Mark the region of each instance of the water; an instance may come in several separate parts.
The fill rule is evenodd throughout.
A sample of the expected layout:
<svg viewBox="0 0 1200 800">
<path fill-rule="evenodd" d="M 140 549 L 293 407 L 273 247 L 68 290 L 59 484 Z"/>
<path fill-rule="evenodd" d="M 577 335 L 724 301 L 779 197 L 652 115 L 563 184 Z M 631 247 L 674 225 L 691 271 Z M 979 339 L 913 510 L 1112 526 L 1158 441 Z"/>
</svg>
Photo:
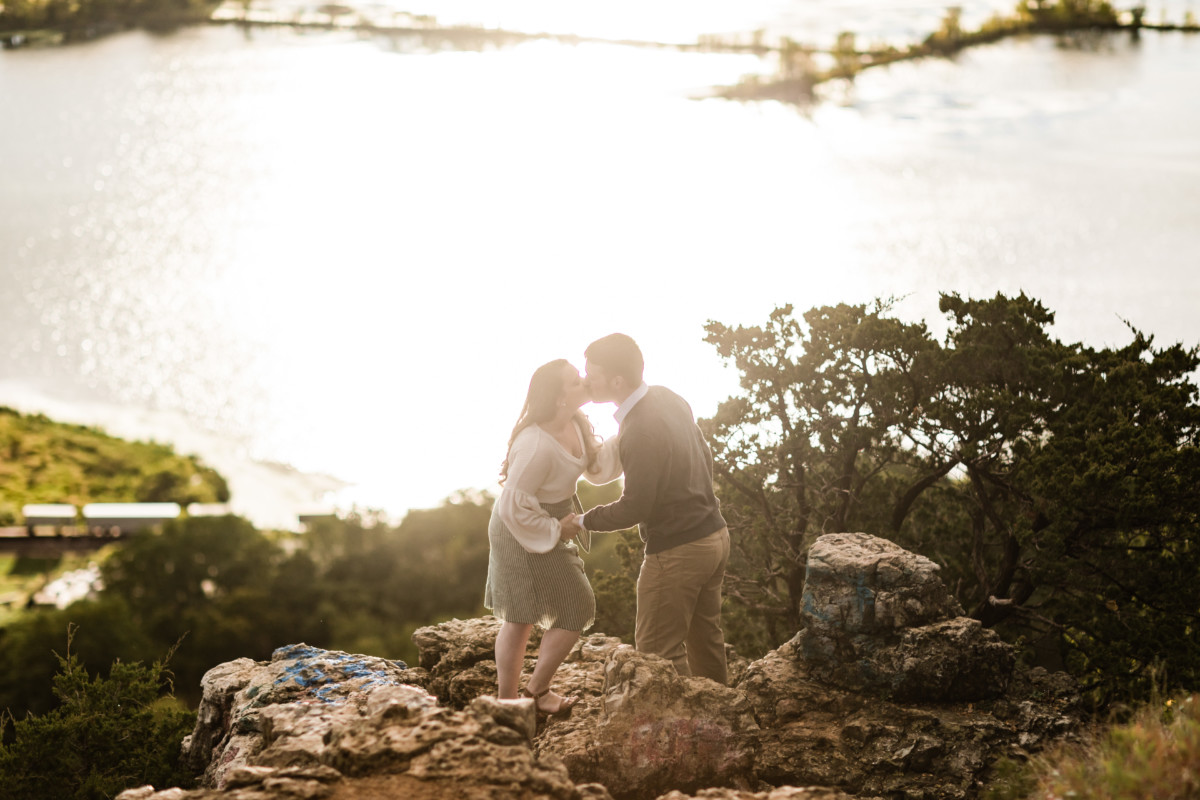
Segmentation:
<svg viewBox="0 0 1200 800">
<path fill-rule="evenodd" d="M 937 291 L 1031 293 L 1058 312 L 1057 335 L 1098 345 L 1126 342 L 1125 320 L 1165 341 L 1198 342 L 1200 111 L 1193 102 L 1200 38 L 1174 34 L 1111 38 L 1067 49 L 1046 38 L 973 49 L 955 61 L 927 61 L 869 73 L 810 109 L 695 99 L 765 67 L 755 57 L 542 42 L 480 52 L 403 53 L 347 32 L 315 34 L 197 26 L 164 36 L 133 32 L 67 48 L 0 53 L 0 403 L 103 426 L 120 435 L 163 439 L 200 454 L 232 478 L 235 506 L 263 525 L 293 525 L 297 509 L 355 503 L 394 511 L 436 503 L 459 488 L 490 488 L 532 369 L 560 355 L 580 363 L 588 341 L 617 329 L 633 334 L 646 350 L 648 379 L 675 387 L 704 415 L 737 386 L 702 339 L 705 320 L 757 324 L 775 307 L 901 296 L 898 313 L 937 324 Z M 810 40 L 845 26 L 846 4 L 760 3 L 731 18 L 727 4 L 708 4 L 693 17 L 658 15 L 665 27 L 611 31 L 631 38 L 768 29 Z M 861 6 L 858 28 L 900 34 L 934 7 Z M 588 409 L 602 432 L 613 431 L 608 407 Z M 517 3 L 489 7 L 533 14 L 551 7 Z M 456 6 L 464 20 L 483 7 Z"/>
</svg>

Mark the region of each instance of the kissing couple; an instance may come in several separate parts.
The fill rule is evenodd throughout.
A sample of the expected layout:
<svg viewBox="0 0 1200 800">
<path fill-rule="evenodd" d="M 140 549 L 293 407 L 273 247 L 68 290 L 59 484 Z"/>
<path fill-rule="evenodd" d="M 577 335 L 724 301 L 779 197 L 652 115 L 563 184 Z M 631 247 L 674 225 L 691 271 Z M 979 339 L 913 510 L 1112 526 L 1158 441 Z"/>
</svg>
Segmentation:
<svg viewBox="0 0 1200 800">
<path fill-rule="evenodd" d="M 488 529 L 490 552 L 484 605 L 503 621 L 495 645 L 499 699 L 517 698 L 528 640 L 535 624 L 545 629 L 536 665 L 520 694 L 534 699 L 539 716 L 566 714 L 579 699 L 552 692 L 550 683 L 559 666 L 595 617 L 595 600 L 576 541 L 589 546 L 592 532 L 617 531 L 637 525 L 646 548 L 637 583 L 635 649 L 669 658 L 680 675 L 706 677 L 725 685 L 727 677 L 724 638 L 720 623 L 723 579 L 730 550 L 729 533 L 713 491 L 711 452 L 686 401 L 665 387 L 648 385 L 643 381 L 644 359 L 634 339 L 617 332 L 591 343 L 585 351 L 585 376 L 564 359 L 549 362 L 535 370 L 500 471 L 502 491 L 493 508 Z M 625 473 L 621 498 L 583 513 L 575 492 L 579 477 L 599 486 Z M 616 404 L 617 435 L 601 442 L 580 407 L 588 402 Z"/>
</svg>

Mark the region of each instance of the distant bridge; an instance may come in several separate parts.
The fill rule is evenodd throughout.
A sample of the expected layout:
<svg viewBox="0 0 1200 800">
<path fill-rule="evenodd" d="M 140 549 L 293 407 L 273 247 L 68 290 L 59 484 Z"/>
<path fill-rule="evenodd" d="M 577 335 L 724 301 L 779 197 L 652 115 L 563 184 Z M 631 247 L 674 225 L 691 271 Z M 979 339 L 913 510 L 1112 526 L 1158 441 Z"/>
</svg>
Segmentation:
<svg viewBox="0 0 1200 800">
<path fill-rule="evenodd" d="M 131 534 L 181 517 L 183 510 L 178 503 L 91 503 L 79 508 L 70 504 L 30 504 L 23 507 L 24 526 L 0 527 L 0 552 L 36 558 L 56 558 L 71 552 L 90 552 L 127 537 Z M 228 505 L 192 503 L 185 508 L 187 517 L 223 516 L 232 512 Z M 304 526 L 310 526 L 317 520 L 334 518 L 330 513 L 298 514 L 298 521 Z"/>
<path fill-rule="evenodd" d="M 36 558 L 55 558 L 69 552 L 87 552 L 94 551 L 136 532 L 180 517 L 182 510 L 178 503 L 91 503 L 79 509 L 70 504 L 31 504 L 23 507 L 24 526 L 0 527 L 0 551 Z M 190 504 L 188 508 L 188 516 L 211 516 L 231 513 L 224 504 Z"/>
<path fill-rule="evenodd" d="M 50 534 L 40 531 L 30 535 L 25 527 L 0 527 L 0 553 L 10 553 L 25 557 L 55 559 L 72 552 L 91 552 L 122 538 L 122 534 L 92 534 L 85 530 L 73 527 L 60 529 Z"/>
</svg>

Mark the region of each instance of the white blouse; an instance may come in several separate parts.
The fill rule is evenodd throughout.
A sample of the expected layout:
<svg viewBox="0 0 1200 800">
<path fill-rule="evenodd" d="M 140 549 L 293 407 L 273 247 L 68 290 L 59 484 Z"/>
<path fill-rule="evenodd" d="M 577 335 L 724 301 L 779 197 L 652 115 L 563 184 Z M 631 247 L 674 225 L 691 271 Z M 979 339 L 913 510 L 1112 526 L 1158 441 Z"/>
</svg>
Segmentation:
<svg viewBox="0 0 1200 800">
<path fill-rule="evenodd" d="M 591 484 L 600 485 L 613 481 L 622 474 L 618 448 L 618 437 L 614 436 L 599 444 L 596 461 L 597 473 L 586 471 L 586 454 L 576 458 L 550 433 L 534 423 L 521 431 L 513 442 L 508 455 L 508 474 L 497 504 L 497 511 L 501 520 L 521 545 L 529 552 L 545 553 L 553 549 L 559 539 L 561 524 L 541 507 L 541 503 L 556 503 L 570 498 L 575 494 L 577 482 L 581 476 Z M 576 427 L 581 447 L 583 433 Z"/>
</svg>

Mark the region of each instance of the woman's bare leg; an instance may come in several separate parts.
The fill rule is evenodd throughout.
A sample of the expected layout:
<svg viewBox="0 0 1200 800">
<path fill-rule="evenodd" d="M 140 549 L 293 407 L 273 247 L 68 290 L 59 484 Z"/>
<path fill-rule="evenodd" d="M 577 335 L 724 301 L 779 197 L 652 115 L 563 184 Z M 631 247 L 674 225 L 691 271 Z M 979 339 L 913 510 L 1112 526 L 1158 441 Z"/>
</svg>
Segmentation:
<svg viewBox="0 0 1200 800">
<path fill-rule="evenodd" d="M 532 694 L 536 694 L 548 688 L 556 671 L 580 637 L 580 632 L 551 627 L 544 635 L 541 641 L 539 656 L 527 687 Z M 538 704 L 543 710 L 552 712 L 560 708 L 564 698 L 552 691 L 538 700 Z"/>
<path fill-rule="evenodd" d="M 498 684 L 498 698 L 503 699 L 516 699 L 523 667 L 527 643 L 533 628 L 533 624 L 521 624 L 504 621 L 496 639 L 495 648 Z"/>
</svg>

